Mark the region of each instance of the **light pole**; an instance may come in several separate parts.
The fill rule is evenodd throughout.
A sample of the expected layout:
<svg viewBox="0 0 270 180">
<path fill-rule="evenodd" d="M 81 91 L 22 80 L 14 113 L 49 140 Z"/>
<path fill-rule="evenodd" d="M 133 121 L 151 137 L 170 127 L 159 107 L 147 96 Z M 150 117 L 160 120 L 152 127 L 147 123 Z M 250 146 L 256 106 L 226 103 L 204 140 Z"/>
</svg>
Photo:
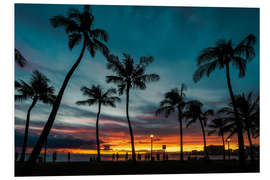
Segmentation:
<svg viewBox="0 0 270 180">
<path fill-rule="evenodd" d="M 229 144 L 231 140 L 230 137 L 228 140 L 227 138 L 228 148 L 228 158 L 230 161 L 230 149 Z"/>
<path fill-rule="evenodd" d="M 153 160 L 152 152 L 153 144 L 153 139 L 154 135 L 152 134 L 150 135 L 151 143 L 151 160 Z"/>
</svg>

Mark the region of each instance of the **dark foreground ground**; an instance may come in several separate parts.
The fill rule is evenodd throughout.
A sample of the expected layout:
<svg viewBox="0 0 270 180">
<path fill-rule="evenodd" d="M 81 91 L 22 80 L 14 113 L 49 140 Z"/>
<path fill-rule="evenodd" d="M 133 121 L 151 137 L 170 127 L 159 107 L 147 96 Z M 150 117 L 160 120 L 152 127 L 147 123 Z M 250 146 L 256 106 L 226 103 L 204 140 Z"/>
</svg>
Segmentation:
<svg viewBox="0 0 270 180">
<path fill-rule="evenodd" d="M 186 161 L 182 162 L 178 161 L 170 161 L 148 162 L 138 162 L 134 165 L 130 162 L 102 162 L 98 163 L 94 162 L 62 162 L 41 164 L 37 164 L 32 172 L 32 176 L 46 176 L 81 175 L 115 175 L 138 174 L 172 174 L 195 173 L 234 173 L 255 172 L 259 172 L 259 161 L 256 161 L 255 165 L 251 165 L 251 162 L 247 161 L 246 169 L 240 169 L 238 165 L 238 161 L 226 161 L 218 160 L 208 161 L 198 160 L 196 161 Z M 22 164 L 16 163 L 15 166 L 15 176 L 21 176 Z"/>
</svg>

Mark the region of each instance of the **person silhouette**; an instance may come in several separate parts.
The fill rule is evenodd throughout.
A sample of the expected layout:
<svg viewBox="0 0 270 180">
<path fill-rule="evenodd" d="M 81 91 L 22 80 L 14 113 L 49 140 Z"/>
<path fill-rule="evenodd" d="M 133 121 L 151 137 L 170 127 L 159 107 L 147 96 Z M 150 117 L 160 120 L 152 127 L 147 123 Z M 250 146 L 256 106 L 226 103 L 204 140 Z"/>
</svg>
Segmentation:
<svg viewBox="0 0 270 180">
<path fill-rule="evenodd" d="M 112 156 L 112 160 L 116 159 L 115 158 L 115 153 L 113 153 Z"/>
<path fill-rule="evenodd" d="M 53 161 L 55 164 L 57 157 L 57 156 L 56 152 L 53 152 Z"/>
<path fill-rule="evenodd" d="M 70 161 L 70 152 L 68 152 L 68 161 Z"/>
<path fill-rule="evenodd" d="M 128 152 L 126 152 L 125 159 L 127 162 L 128 158 Z"/>
<path fill-rule="evenodd" d="M 116 154 L 116 159 L 118 162 L 119 156 L 118 151 Z"/>
<path fill-rule="evenodd" d="M 160 154 L 159 153 L 157 154 L 156 155 L 157 160 L 160 160 Z"/>
</svg>

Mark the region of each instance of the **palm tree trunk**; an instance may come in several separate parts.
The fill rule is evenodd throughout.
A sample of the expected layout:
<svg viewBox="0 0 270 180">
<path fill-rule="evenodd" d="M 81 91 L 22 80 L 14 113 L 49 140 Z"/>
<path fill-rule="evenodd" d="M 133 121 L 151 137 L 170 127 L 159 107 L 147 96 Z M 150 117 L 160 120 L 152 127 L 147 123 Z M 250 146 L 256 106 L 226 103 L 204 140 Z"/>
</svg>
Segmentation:
<svg viewBox="0 0 270 180">
<path fill-rule="evenodd" d="M 222 131 L 221 133 L 223 146 L 223 159 L 224 161 L 226 156 L 225 155 L 225 146 L 224 135 Z"/>
<path fill-rule="evenodd" d="M 250 145 L 250 153 L 251 161 L 254 162 L 254 157 L 253 146 L 250 132 L 250 131 L 249 127 L 247 130 L 249 143 Z"/>
<path fill-rule="evenodd" d="M 96 123 L 96 135 L 97 149 L 97 161 L 100 162 L 101 161 L 100 148 L 99 133 L 99 119 L 101 108 L 101 103 L 99 103 L 98 110 L 97 118 Z"/>
<path fill-rule="evenodd" d="M 47 145 L 47 137 L 44 144 L 44 163 L 46 163 L 46 159 Z"/>
<path fill-rule="evenodd" d="M 31 173 L 31 169 L 34 165 L 40 153 L 42 146 L 44 143 L 50 131 L 53 124 L 58 110 L 66 87 L 72 75 L 78 66 L 81 61 L 82 58 L 86 47 L 86 42 L 84 39 L 84 43 L 80 54 L 77 60 L 70 70 L 65 78 L 60 90 L 53 105 L 53 107 L 47 122 L 46 123 L 44 128 L 35 146 L 27 163 L 25 168 L 29 170 L 28 172 L 24 171 L 26 172 L 24 173 Z"/>
<path fill-rule="evenodd" d="M 236 104 L 234 96 L 232 89 L 230 78 L 229 65 L 230 64 L 226 64 L 226 74 L 228 87 L 229 91 L 233 106 L 236 120 L 237 128 L 238 141 L 239 151 L 239 156 L 240 166 L 243 167 L 245 166 L 245 156 L 244 145 L 243 132 L 243 128 L 242 124 L 240 120 L 238 111 L 236 107 Z"/>
<path fill-rule="evenodd" d="M 182 121 L 182 117 L 180 108 L 178 108 L 178 116 L 179 120 L 178 118 L 180 125 L 180 160 L 183 161 L 184 160 L 183 155 L 183 136 Z"/>
<path fill-rule="evenodd" d="M 34 97 L 33 101 L 27 112 L 26 126 L 25 127 L 24 140 L 22 150 L 21 159 L 20 157 L 20 162 L 24 162 L 25 158 L 25 154 L 27 145 L 28 133 L 30 121 L 30 115 L 31 111 L 35 105 L 37 101 L 37 98 Z"/>
<path fill-rule="evenodd" d="M 204 127 L 202 120 L 200 118 L 200 123 L 202 131 L 204 143 L 204 152 L 206 160 L 209 160 L 209 157 L 206 145 L 206 139 Z"/>
<path fill-rule="evenodd" d="M 130 136 L 131 140 L 132 152 L 132 157 L 133 163 L 136 163 L 136 156 L 135 152 L 134 139 L 132 128 L 131 123 L 129 117 L 129 85 L 127 85 L 126 94 L 126 112 L 129 128 Z"/>
</svg>

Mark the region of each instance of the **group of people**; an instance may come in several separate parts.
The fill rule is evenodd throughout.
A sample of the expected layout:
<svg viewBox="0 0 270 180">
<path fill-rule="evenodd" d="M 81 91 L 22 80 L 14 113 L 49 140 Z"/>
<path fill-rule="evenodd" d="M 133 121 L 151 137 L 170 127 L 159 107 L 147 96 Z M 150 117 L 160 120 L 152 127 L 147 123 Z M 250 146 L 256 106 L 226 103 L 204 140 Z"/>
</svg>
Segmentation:
<svg viewBox="0 0 270 180">
<path fill-rule="evenodd" d="M 151 159 L 151 154 L 149 153 L 145 153 L 144 158 L 144 160 L 161 160 L 161 158 L 160 154 L 157 153 L 154 158 L 153 154 Z M 112 159 L 114 162 L 114 160 L 118 161 L 120 157 L 118 151 L 117 153 L 113 153 L 112 155 Z M 168 153 L 167 155 L 164 151 L 162 160 L 168 160 Z M 142 160 L 142 154 L 138 153 L 137 156 L 137 160 Z M 126 152 L 125 157 L 125 159 L 126 161 L 130 159 L 129 158 L 128 152 Z"/>
</svg>

